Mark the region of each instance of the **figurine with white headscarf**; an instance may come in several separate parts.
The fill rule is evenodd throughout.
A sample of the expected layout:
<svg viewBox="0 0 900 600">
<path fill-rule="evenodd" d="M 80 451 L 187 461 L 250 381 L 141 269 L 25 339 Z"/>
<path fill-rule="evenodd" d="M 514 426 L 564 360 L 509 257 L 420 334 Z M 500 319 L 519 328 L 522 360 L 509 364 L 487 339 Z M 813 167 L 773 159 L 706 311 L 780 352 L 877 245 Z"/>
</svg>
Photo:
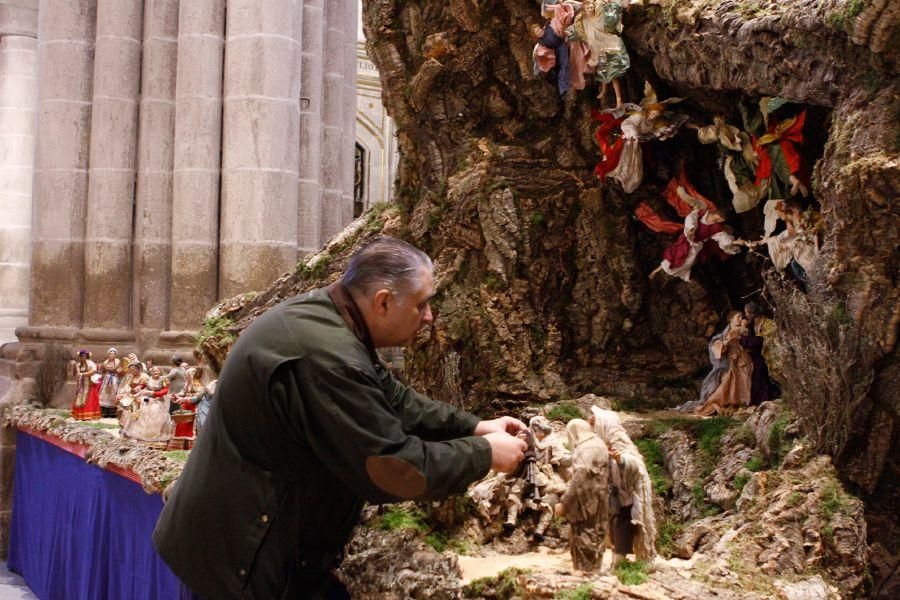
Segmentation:
<svg viewBox="0 0 900 600">
<path fill-rule="evenodd" d="M 609 464 L 610 531 L 614 547 L 613 565 L 624 559 L 625 555 L 633 552 L 638 560 L 652 560 L 656 554 L 655 545 L 657 532 L 653 508 L 653 497 L 652 484 L 642 455 L 622 426 L 619 417 L 615 412 L 592 406 L 591 424 L 595 433 L 607 446 L 611 460 Z"/>
<path fill-rule="evenodd" d="M 571 526 L 569 545 L 574 568 L 583 571 L 598 571 L 602 564 L 608 518 L 608 449 L 596 434 L 592 432 L 589 423 L 581 419 L 572 419 L 566 426 L 568 438 L 572 451 L 572 478 L 565 493 L 555 508 L 556 514 L 567 519 Z"/>
</svg>

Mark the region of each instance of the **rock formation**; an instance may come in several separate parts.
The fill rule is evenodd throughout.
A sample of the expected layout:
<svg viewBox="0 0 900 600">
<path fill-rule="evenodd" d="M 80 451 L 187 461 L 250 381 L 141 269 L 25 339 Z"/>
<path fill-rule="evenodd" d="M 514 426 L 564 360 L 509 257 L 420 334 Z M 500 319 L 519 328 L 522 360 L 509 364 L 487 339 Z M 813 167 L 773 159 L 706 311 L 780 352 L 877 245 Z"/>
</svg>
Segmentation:
<svg viewBox="0 0 900 600">
<path fill-rule="evenodd" d="M 539 22 L 538 5 L 523 0 L 368 1 L 363 6 L 369 53 L 383 77 L 385 106 L 396 122 L 402 158 L 394 207 L 371 216 L 263 292 L 218 307 L 203 342 L 214 363 L 221 360 L 230 340 L 258 314 L 281 299 L 333 279 L 354 247 L 380 232 L 403 236 L 428 251 L 437 266 L 436 321 L 404 359 L 404 375 L 440 398 L 447 378 L 444 357 L 457 353 L 456 375 L 466 408 L 486 412 L 516 408 L 584 391 L 651 400 L 681 387 L 686 397 L 696 392 L 696 375 L 707 366 L 706 341 L 723 314 L 766 285 L 786 351 L 779 369 L 786 397 L 802 414 L 800 425 L 818 451 L 832 454 L 838 476 L 862 492 L 879 527 L 872 540 L 896 555 L 898 500 L 898 364 L 896 347 L 900 308 L 897 282 L 900 169 L 898 161 L 898 7 L 889 1 L 808 0 L 744 2 L 730 0 L 654 1 L 626 10 L 624 36 L 633 64 L 623 81 L 626 100 L 638 101 L 646 79 L 664 96 L 684 96 L 683 110 L 701 125 L 720 112 L 737 122 L 737 101 L 776 95 L 808 108 L 806 150 L 813 168 L 812 189 L 824 219 L 824 249 L 805 296 L 764 275 L 766 261 L 750 254 L 699 271 L 696 284 L 647 281 L 665 245 L 630 216 L 640 200 L 657 201 L 671 165 L 662 164 L 632 195 L 596 180 L 591 108 L 596 105 L 592 89 L 560 98 L 552 84 L 532 76 L 530 25 Z M 712 155 L 694 147 L 691 177 L 722 205 L 724 184 Z M 734 224 L 749 235 L 761 229 L 761 215 L 742 215 Z M 831 405 L 837 415 L 816 421 Z M 836 368 L 842 388 L 829 384 Z"/>
</svg>

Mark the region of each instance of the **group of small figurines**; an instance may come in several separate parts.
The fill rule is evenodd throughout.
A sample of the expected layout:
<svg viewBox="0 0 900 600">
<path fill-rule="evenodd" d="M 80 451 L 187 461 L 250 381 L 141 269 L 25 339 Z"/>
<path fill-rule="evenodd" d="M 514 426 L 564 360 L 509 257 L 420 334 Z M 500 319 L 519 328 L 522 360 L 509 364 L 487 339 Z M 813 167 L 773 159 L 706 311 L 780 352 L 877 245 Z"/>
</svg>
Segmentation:
<svg viewBox="0 0 900 600">
<path fill-rule="evenodd" d="M 172 366 L 165 374 L 162 367 L 143 362 L 133 353 L 122 359 L 115 348 L 110 348 L 104 361 L 95 364 L 88 350 L 81 349 L 70 367 L 76 383 L 76 393 L 71 412 L 75 420 L 95 420 L 103 418 L 118 418 L 122 437 L 138 440 L 154 447 L 173 449 L 189 449 L 203 425 L 209 410 L 216 382 L 203 383 L 203 370 L 198 359 L 198 366 L 190 366 L 178 355 L 172 357 Z"/>
<path fill-rule="evenodd" d="M 530 446 L 525 459 L 517 472 L 510 474 L 494 473 L 468 491 L 485 522 L 493 522 L 505 512 L 503 527 L 508 534 L 520 526 L 520 516 L 528 510 L 539 513 L 538 521 L 532 533 L 532 541 L 542 543 L 554 516 L 565 519 L 570 525 L 569 548 L 575 570 L 587 572 L 600 571 L 606 547 L 613 549 L 613 566 L 632 554 L 639 560 L 652 560 L 655 555 L 656 528 L 653 506 L 652 484 L 642 455 L 625 431 L 616 412 L 592 406 L 590 420 L 572 419 L 564 426 L 568 444 L 553 428 L 562 429 L 562 423 L 551 423 L 544 415 L 530 418 L 528 431 L 521 434 Z"/>
<path fill-rule="evenodd" d="M 652 276 L 660 272 L 690 282 L 692 266 L 738 254 L 742 246 L 751 249 L 764 245 L 774 267 L 780 272 L 789 271 L 802 285 L 819 252 L 819 213 L 802 201 L 809 196 L 809 178 L 801 152 L 806 111 L 781 98 L 763 97 L 757 109 L 740 104 L 744 130 L 726 123 L 725 116 L 716 116 L 713 123 L 703 127 L 691 124 L 701 144 L 719 144 L 719 165 L 732 195 L 735 213 L 749 212 L 764 199 L 764 233 L 758 241 L 737 239 L 726 226 L 724 213 L 694 188 L 683 170 L 669 182 L 663 197 L 684 222 L 667 221 L 643 201 L 634 212 L 638 219 L 654 232 L 679 235 Z M 546 74 L 556 81 L 560 95 L 586 88 L 586 75 L 592 74 L 599 87 L 599 100 L 602 106 L 610 84 L 615 92 L 615 107 L 595 112 L 598 125 L 594 135 L 602 154 L 595 171 L 599 178 L 617 181 L 628 195 L 637 190 L 644 178 L 645 142 L 671 140 L 688 121 L 688 116 L 667 110 L 683 98 L 660 100 L 651 85 L 645 82 L 644 97 L 639 104 L 624 103 L 619 79 L 629 70 L 630 60 L 621 36 L 623 11 L 628 5 L 643 3 L 639 0 L 540 0 L 543 25 L 533 25 L 532 33 L 536 40 L 533 56 L 535 74 Z M 785 226 L 776 234 L 779 220 Z"/>
<path fill-rule="evenodd" d="M 693 412 L 703 416 L 728 415 L 779 397 L 781 392 L 777 382 L 771 377 L 769 365 L 775 365 L 777 325 L 773 319 L 765 315 L 758 304 L 750 302 L 744 308 L 743 312 L 737 311 L 731 313 L 727 324 L 722 331 L 712 337 L 708 345 L 709 355 L 712 369 L 702 382 L 699 400 L 690 401 L 677 408 L 684 412 Z"/>
</svg>

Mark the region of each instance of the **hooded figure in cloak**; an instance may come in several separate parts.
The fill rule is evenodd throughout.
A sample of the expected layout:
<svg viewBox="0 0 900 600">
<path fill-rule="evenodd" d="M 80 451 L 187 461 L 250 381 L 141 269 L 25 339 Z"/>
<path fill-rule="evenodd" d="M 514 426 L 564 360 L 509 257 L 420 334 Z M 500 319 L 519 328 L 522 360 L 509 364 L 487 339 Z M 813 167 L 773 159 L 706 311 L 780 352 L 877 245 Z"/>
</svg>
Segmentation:
<svg viewBox="0 0 900 600">
<path fill-rule="evenodd" d="M 566 426 L 569 443 L 572 449 L 572 478 L 565 493 L 555 508 L 556 514 L 565 517 L 571 525 L 569 545 L 574 568 L 583 571 L 600 570 L 603 558 L 608 517 L 608 449 L 591 430 L 589 423 L 581 419 L 574 419 Z"/>
<path fill-rule="evenodd" d="M 619 417 L 615 412 L 591 406 L 593 431 L 607 446 L 611 460 L 609 464 L 610 530 L 615 552 L 613 564 L 620 562 L 626 554 L 634 553 L 637 559 L 651 561 L 656 555 L 655 544 L 657 533 L 652 503 L 653 499 L 652 483 L 642 455 L 622 426 Z"/>
</svg>

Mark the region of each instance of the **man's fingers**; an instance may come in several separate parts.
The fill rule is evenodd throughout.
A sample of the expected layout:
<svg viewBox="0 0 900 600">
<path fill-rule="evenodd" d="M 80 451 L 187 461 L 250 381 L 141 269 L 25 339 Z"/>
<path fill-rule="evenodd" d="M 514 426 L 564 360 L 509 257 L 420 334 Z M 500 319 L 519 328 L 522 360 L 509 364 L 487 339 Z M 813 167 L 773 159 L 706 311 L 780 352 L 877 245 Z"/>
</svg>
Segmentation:
<svg viewBox="0 0 900 600">
<path fill-rule="evenodd" d="M 508 433 L 513 434 L 527 429 L 525 423 L 513 417 L 505 417 L 505 428 Z"/>
</svg>

